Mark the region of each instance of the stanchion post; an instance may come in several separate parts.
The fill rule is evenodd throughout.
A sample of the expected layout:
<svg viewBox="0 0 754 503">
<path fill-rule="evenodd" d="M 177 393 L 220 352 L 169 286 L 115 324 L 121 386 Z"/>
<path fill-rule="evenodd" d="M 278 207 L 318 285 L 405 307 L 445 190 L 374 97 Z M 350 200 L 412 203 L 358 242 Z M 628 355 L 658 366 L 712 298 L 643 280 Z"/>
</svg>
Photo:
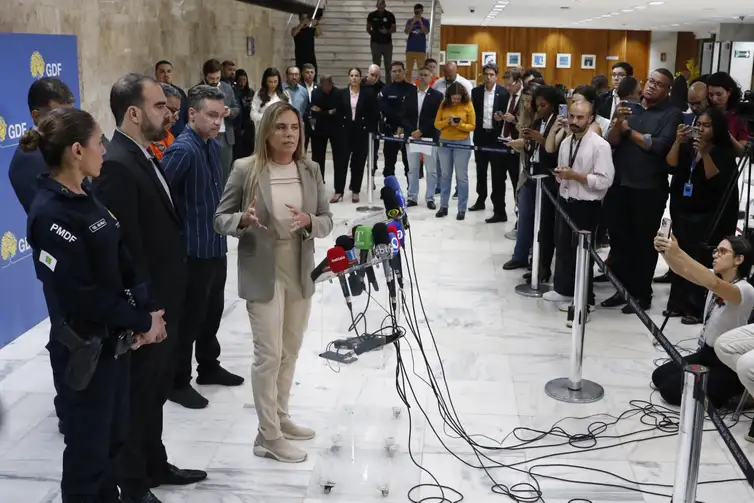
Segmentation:
<svg viewBox="0 0 754 503">
<path fill-rule="evenodd" d="M 515 291 L 520 295 L 527 297 L 541 297 L 545 292 L 549 291 L 549 287 L 539 284 L 539 261 L 540 247 L 539 238 L 541 221 L 543 190 L 542 181 L 549 175 L 536 175 L 532 176 L 536 183 L 534 221 L 532 255 L 532 267 L 531 282 L 519 285 L 515 287 Z"/>
<path fill-rule="evenodd" d="M 375 159 L 375 147 L 376 135 L 370 132 L 368 142 L 368 154 L 366 170 L 367 175 L 366 179 L 367 187 L 367 206 L 360 206 L 356 208 L 358 212 L 369 212 L 381 210 L 382 208 L 374 205 L 374 193 L 373 170 Z"/>
<path fill-rule="evenodd" d="M 550 381 L 545 385 L 545 391 L 548 396 L 557 400 L 569 403 L 590 403 L 600 400 L 604 395 L 604 390 L 602 386 L 594 382 L 582 378 L 585 329 L 588 313 L 589 276 L 591 265 L 590 255 L 591 235 L 589 231 L 581 230 L 575 233 L 578 237 L 578 244 L 576 256 L 575 288 L 574 293 L 574 318 L 572 328 L 572 339 L 569 377 L 557 378 Z"/>
<path fill-rule="evenodd" d="M 708 373 L 708 369 L 700 365 L 685 365 L 684 370 L 684 377 L 682 401 L 680 413 L 679 440 L 677 455 L 675 476 L 673 490 L 672 503 L 695 503 L 696 495 L 704 422 L 704 406 L 701 400 L 706 396 Z"/>
</svg>

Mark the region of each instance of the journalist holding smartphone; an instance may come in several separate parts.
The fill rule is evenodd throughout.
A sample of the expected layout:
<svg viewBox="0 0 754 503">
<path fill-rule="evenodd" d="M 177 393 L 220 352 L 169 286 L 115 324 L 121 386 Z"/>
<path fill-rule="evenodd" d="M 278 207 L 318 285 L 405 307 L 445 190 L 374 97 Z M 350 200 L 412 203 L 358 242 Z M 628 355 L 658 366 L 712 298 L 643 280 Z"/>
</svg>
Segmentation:
<svg viewBox="0 0 754 503">
<path fill-rule="evenodd" d="M 726 118 L 722 111 L 710 108 L 699 116 L 694 127 L 682 124 L 678 126 L 675 140 L 666 158 L 672 177 L 670 185 L 670 212 L 673 224 L 673 231 L 680 247 L 699 263 L 709 267 L 713 264 L 708 245 L 718 243 L 724 236 L 734 234 L 736 229 L 738 196 L 738 191 L 735 185 L 725 206 L 721 208 L 721 204 L 736 170 L 735 152 L 727 128 Z M 684 324 L 701 323 L 706 292 L 703 287 L 695 285 L 678 275 L 672 275 L 671 288 L 665 315 L 681 316 Z"/>
<path fill-rule="evenodd" d="M 440 143 L 471 147 L 470 134 L 476 128 L 476 115 L 468 92 L 464 86 L 458 83 L 454 83 L 448 86 L 444 100 L 438 111 L 435 121 L 435 128 L 440 130 Z M 441 168 L 441 197 L 440 208 L 436 214 L 438 218 L 447 217 L 450 198 L 450 192 L 453 172 L 455 168 L 458 191 L 458 207 L 457 220 L 464 220 L 468 201 L 468 166 L 471 155 L 471 148 L 458 148 L 438 147 L 438 156 Z"/>
</svg>

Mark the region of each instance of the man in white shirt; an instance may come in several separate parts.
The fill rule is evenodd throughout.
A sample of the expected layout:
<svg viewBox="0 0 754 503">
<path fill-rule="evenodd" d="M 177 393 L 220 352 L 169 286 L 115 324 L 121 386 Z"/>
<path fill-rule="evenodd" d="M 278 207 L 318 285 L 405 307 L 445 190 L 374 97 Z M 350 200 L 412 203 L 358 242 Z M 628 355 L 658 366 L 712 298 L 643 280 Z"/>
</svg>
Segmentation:
<svg viewBox="0 0 754 503">
<path fill-rule="evenodd" d="M 599 115 L 611 121 L 618 103 L 620 99 L 618 95 L 618 88 L 622 80 L 628 76 L 633 76 L 633 66 L 626 62 L 617 62 L 612 67 L 611 74 L 613 89 L 600 97 L 596 115 Z"/>
<path fill-rule="evenodd" d="M 591 231 L 593 240 L 599 220 L 603 199 L 613 181 L 615 171 L 612 158 L 612 151 L 609 143 L 589 128 L 594 118 L 593 105 L 587 101 L 578 101 L 571 105 L 568 120 L 571 133 L 560 145 L 556 177 L 559 183 L 559 204 L 579 229 Z M 573 239 L 573 231 L 558 213 L 558 223 L 556 227 L 559 231 L 556 237 L 556 261 L 554 281 L 554 289 L 543 296 L 544 300 L 563 303 L 565 308 L 573 301 L 575 278 L 575 268 L 576 246 Z M 588 304 L 593 307 L 594 299 L 591 263 L 589 264 Z"/>
<path fill-rule="evenodd" d="M 439 79 L 433 84 L 432 88 L 439 91 L 445 95 L 448 86 L 456 82 L 464 86 L 469 94 L 470 96 L 472 91 L 472 83 L 463 77 L 458 75 L 457 70 L 457 64 L 451 61 L 444 65 L 444 79 Z"/>
</svg>

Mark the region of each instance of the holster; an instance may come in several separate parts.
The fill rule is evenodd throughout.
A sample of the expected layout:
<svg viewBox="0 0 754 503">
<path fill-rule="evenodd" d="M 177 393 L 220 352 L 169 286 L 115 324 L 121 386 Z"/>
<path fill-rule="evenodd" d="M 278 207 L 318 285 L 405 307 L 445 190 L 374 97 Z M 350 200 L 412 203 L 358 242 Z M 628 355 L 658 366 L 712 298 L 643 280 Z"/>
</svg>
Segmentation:
<svg viewBox="0 0 754 503">
<path fill-rule="evenodd" d="M 64 374 L 64 382 L 67 386 L 76 391 L 84 390 L 88 385 L 96 369 L 103 348 L 103 337 L 99 335 L 93 335 L 87 338 L 83 338 L 66 323 L 62 321 L 54 335 L 55 339 L 66 347 L 69 351 L 69 357 Z"/>
</svg>

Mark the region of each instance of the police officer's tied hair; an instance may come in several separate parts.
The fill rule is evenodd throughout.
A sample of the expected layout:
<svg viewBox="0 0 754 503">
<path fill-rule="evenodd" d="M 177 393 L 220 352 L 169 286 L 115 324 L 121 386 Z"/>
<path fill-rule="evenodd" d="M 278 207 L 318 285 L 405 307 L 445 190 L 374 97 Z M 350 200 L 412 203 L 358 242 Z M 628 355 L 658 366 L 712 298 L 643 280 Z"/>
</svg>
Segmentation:
<svg viewBox="0 0 754 503">
<path fill-rule="evenodd" d="M 36 128 L 29 131 L 21 138 L 20 145 L 21 149 L 26 152 L 32 152 L 39 149 L 45 162 L 52 172 L 59 170 L 63 161 L 64 154 L 72 145 L 79 143 L 85 147 L 93 137 L 97 125 L 95 120 L 87 111 L 71 108 L 62 108 L 50 111 L 39 123 Z"/>
</svg>

